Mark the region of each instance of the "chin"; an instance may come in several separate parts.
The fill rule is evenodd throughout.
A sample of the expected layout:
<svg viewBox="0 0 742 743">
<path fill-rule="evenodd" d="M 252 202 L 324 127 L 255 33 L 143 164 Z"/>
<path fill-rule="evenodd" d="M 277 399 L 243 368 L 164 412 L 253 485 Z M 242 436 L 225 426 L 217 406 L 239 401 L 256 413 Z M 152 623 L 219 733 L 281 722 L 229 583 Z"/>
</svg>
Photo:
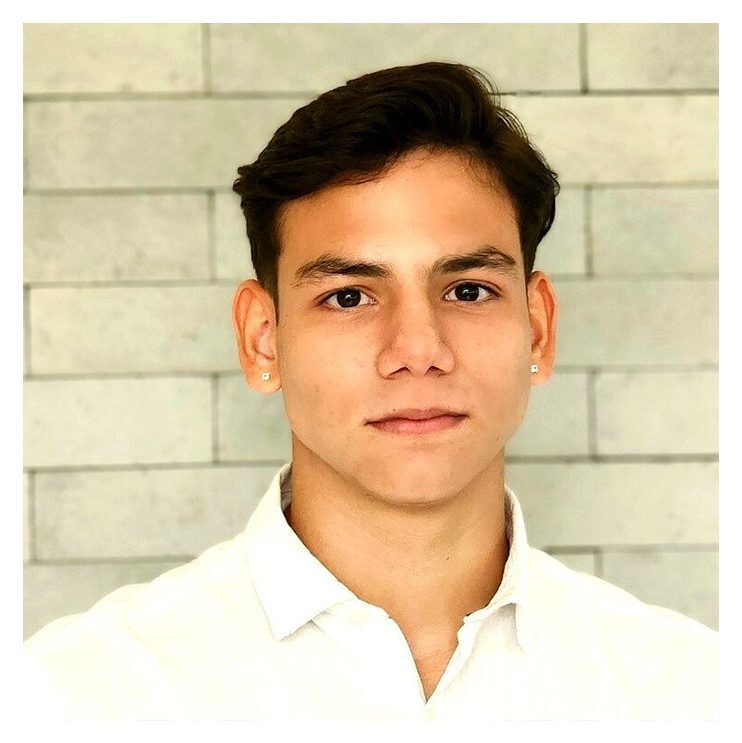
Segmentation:
<svg viewBox="0 0 742 743">
<path fill-rule="evenodd" d="M 359 482 L 364 489 L 374 497 L 394 505 L 414 505 L 425 506 L 444 502 L 457 495 L 466 485 L 472 470 L 467 467 L 462 467 L 460 461 L 455 465 L 448 457 L 432 456 L 422 457 L 406 457 L 401 461 L 392 458 L 382 462 L 368 462 L 362 466 L 362 472 Z"/>
</svg>

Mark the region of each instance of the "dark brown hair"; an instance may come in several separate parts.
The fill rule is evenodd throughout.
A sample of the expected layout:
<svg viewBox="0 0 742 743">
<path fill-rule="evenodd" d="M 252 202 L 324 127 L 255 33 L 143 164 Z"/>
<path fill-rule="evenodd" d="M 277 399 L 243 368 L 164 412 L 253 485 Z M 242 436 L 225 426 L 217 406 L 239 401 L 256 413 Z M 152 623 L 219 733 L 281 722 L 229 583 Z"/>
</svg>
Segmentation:
<svg viewBox="0 0 742 743">
<path fill-rule="evenodd" d="M 405 154 L 418 147 L 441 148 L 457 151 L 486 166 L 494 182 L 504 185 L 516 209 L 526 280 L 533 269 L 537 245 L 551 227 L 555 213 L 555 198 L 559 191 L 557 176 L 532 144 L 515 115 L 501 107 L 497 88 L 482 72 L 461 64 L 431 62 L 386 69 L 363 75 L 327 92 L 295 111 L 286 123 L 280 126 L 254 163 L 239 167 L 233 190 L 240 195 L 256 278 L 272 297 L 278 314 L 277 264 L 280 252 L 279 233 L 282 205 L 338 183 L 357 183 L 378 178 Z"/>
</svg>

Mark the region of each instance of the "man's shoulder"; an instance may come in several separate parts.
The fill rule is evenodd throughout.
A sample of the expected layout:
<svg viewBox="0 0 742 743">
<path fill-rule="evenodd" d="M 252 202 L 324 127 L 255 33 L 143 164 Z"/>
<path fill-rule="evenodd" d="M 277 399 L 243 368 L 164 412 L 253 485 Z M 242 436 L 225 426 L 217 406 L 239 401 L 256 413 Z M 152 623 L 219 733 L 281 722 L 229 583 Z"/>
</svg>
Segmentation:
<svg viewBox="0 0 742 743">
<path fill-rule="evenodd" d="M 262 616 L 241 545 L 241 535 L 235 539 L 215 545 L 187 564 L 168 571 L 150 582 L 123 586 L 104 597 L 86 612 L 60 618 L 48 624 L 24 643 L 24 666 L 30 703 L 46 694 L 50 699 L 91 699 L 93 686 L 120 687 L 134 694 L 136 686 L 127 688 L 130 679 L 147 680 L 153 698 L 167 696 L 173 670 L 193 664 L 193 654 L 206 658 L 221 655 L 234 627 L 261 623 Z"/>
<path fill-rule="evenodd" d="M 716 687 L 719 661 L 719 632 L 677 611 L 644 602 L 629 592 L 599 577 L 572 569 L 540 550 L 529 548 L 530 584 L 540 615 L 553 618 L 553 630 L 545 619 L 545 635 L 564 652 L 593 658 L 614 674 L 633 679 L 632 684 L 668 689 L 681 685 L 705 694 L 713 694 L 712 689 Z"/>
<path fill-rule="evenodd" d="M 553 610 L 587 617 L 592 623 L 609 624 L 611 636 L 619 636 L 623 633 L 630 634 L 643 630 L 646 634 L 668 636 L 673 639 L 687 638 L 688 642 L 713 643 L 718 639 L 718 632 L 678 611 L 645 602 L 626 590 L 597 576 L 570 568 L 556 558 L 534 547 L 529 547 L 529 573 L 531 588 L 537 595 L 540 603 L 549 605 Z"/>
</svg>

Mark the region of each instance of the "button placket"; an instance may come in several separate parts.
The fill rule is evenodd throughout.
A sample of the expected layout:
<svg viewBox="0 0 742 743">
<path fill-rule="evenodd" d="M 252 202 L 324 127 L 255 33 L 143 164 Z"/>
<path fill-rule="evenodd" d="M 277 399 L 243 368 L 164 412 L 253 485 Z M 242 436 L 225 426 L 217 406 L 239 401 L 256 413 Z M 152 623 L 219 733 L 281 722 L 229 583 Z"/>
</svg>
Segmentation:
<svg viewBox="0 0 742 743">
<path fill-rule="evenodd" d="M 315 623 L 331 638 L 359 662 L 358 672 L 363 673 L 363 667 L 367 665 L 378 679 L 382 680 L 384 694 L 396 696 L 395 703 L 408 710 L 421 708 L 424 703 L 424 692 L 410 648 L 399 626 L 381 609 L 361 601 L 353 601 L 339 605 L 315 618 Z M 410 672 L 414 680 L 410 680 Z"/>
<path fill-rule="evenodd" d="M 427 707 L 434 711 L 430 713 L 438 717 L 437 707 L 441 696 L 445 693 L 446 689 L 461 670 L 469 658 L 473 645 L 476 628 L 472 623 L 464 623 L 457 633 L 457 645 L 433 693 L 427 703 Z"/>
</svg>

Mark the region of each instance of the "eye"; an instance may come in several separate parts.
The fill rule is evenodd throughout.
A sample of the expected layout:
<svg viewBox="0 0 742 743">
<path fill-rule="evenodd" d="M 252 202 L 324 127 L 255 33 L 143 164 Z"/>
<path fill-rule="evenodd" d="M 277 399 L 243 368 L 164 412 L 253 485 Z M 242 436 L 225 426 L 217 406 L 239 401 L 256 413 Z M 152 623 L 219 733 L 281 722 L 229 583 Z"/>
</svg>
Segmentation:
<svg viewBox="0 0 742 743">
<path fill-rule="evenodd" d="M 364 293 L 359 289 L 352 287 L 346 287 L 334 292 L 323 300 L 320 304 L 326 304 L 334 309 L 352 309 L 361 305 L 356 304 L 357 295 L 363 295 Z M 339 297 L 337 304 L 328 304 L 330 300 L 335 298 L 336 296 Z"/>
<path fill-rule="evenodd" d="M 374 302 L 359 303 L 360 296 L 368 296 L 361 290 L 355 287 L 344 287 L 325 297 L 320 303 L 333 309 L 346 310 L 353 309 L 365 305 L 371 304 Z M 474 282 L 463 282 L 451 288 L 446 296 L 455 290 L 458 301 L 469 303 L 480 303 L 488 300 L 487 295 L 482 299 L 477 299 L 481 288 L 492 297 L 497 297 L 501 296 L 497 290 Z M 336 298 L 339 298 L 334 302 L 330 302 Z"/>
<path fill-rule="evenodd" d="M 484 285 L 472 282 L 463 282 L 452 287 L 448 294 L 455 291 L 458 300 L 470 303 L 478 303 L 477 298 L 478 290 L 482 289 L 490 295 L 496 297 L 500 296 L 499 292 Z M 482 301 L 486 301 L 487 297 Z"/>
</svg>

